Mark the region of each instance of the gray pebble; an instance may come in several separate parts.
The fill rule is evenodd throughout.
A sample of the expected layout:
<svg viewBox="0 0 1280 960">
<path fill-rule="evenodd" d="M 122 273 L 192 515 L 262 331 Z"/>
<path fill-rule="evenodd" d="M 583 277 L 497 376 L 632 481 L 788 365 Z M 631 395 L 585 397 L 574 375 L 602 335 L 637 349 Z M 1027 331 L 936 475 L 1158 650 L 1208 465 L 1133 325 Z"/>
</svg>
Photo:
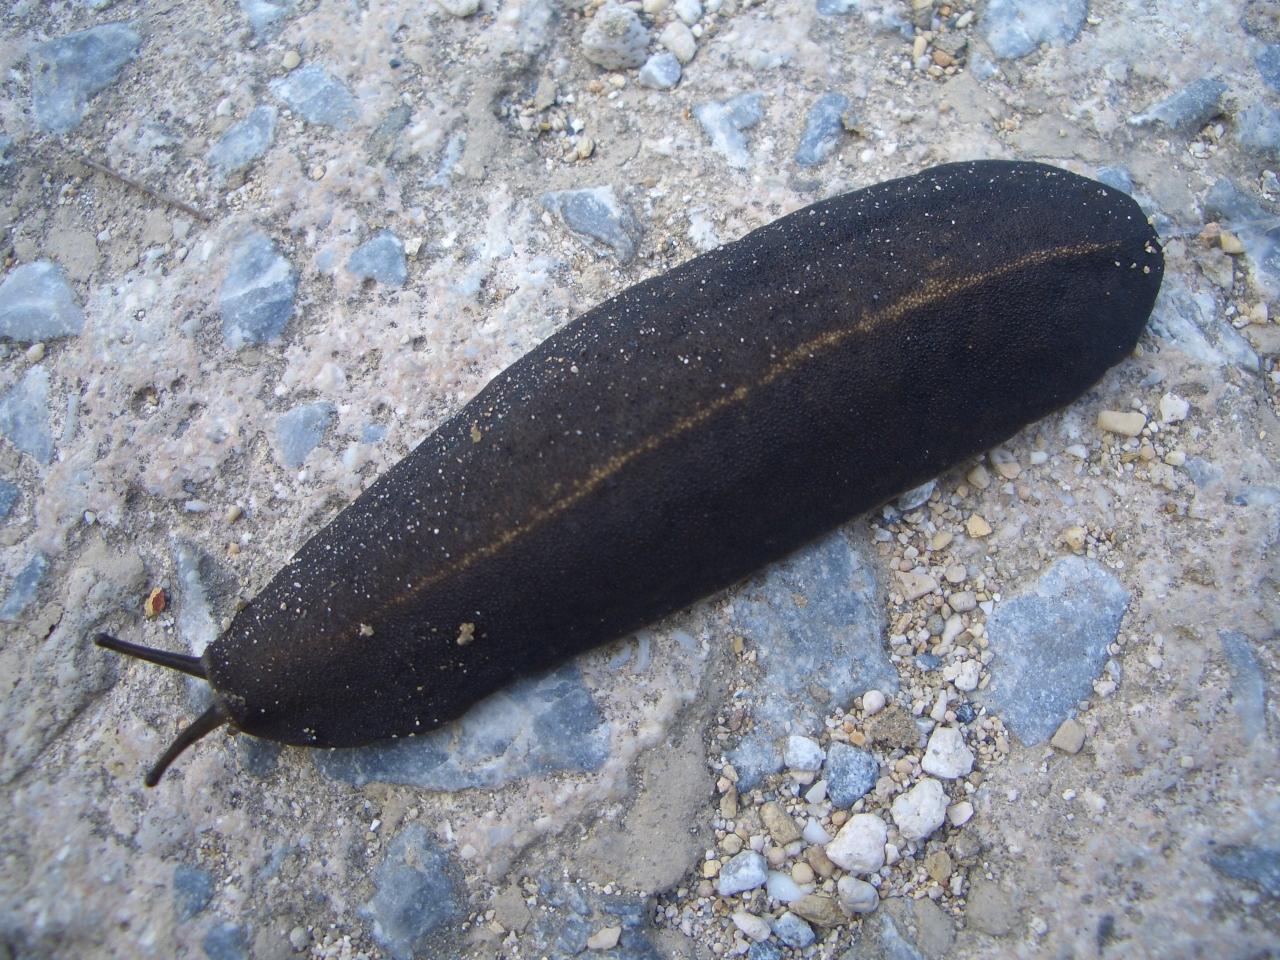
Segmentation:
<svg viewBox="0 0 1280 960">
<path fill-rule="evenodd" d="M 52 461 L 54 449 L 49 422 L 49 402 L 50 382 L 48 373 L 43 366 L 33 366 L 0 400 L 0 432 L 13 446 L 39 463 L 47 465 Z"/>
<path fill-rule="evenodd" d="M 782 954 L 781 949 L 776 945 L 768 941 L 764 942 L 753 943 L 749 948 L 746 956 L 748 960 L 782 960 Z"/>
<path fill-rule="evenodd" d="M 899 496 L 895 502 L 896 509 L 900 514 L 910 512 L 924 505 L 933 494 L 936 488 L 936 478 L 905 492 Z"/>
<path fill-rule="evenodd" d="M 583 772 L 599 769 L 608 756 L 610 725 L 605 722 L 576 665 L 570 663 L 542 676 L 525 679 L 488 697 L 452 724 L 418 737 L 347 750 L 313 752 L 313 761 L 323 774 L 359 786 L 370 782 L 397 783 L 435 790 L 494 787 L 525 777 L 560 771 Z"/>
<path fill-rule="evenodd" d="M 249 952 L 246 934 L 243 928 L 232 922 L 221 922 L 212 927 L 202 940 L 201 945 L 208 960 L 248 960 Z"/>
<path fill-rule="evenodd" d="M 123 66 L 135 58 L 141 43 L 140 35 L 127 23 L 111 23 L 33 45 L 31 52 L 33 110 L 37 127 L 46 133 L 66 133 L 76 127 L 84 117 L 90 99 L 114 82 Z"/>
<path fill-rule="evenodd" d="M 406 960 L 423 953 L 434 955 L 440 946 L 441 928 L 463 915 L 459 887 L 453 876 L 454 869 L 446 854 L 435 842 L 424 823 L 412 822 L 401 830 L 386 848 L 386 854 L 374 873 L 375 894 L 360 912 L 373 922 L 372 935 L 396 960 Z"/>
<path fill-rule="evenodd" d="M 231 255 L 231 264 L 220 290 L 219 303 L 224 341 L 229 348 L 236 349 L 247 344 L 259 344 L 278 338 L 293 313 L 297 282 L 295 273 L 289 263 L 265 234 L 255 231 L 242 238 Z"/>
<path fill-rule="evenodd" d="M 1143 113 L 1132 117 L 1127 121 L 1130 125 L 1138 127 L 1154 127 L 1186 134 L 1194 134 L 1221 112 L 1221 100 L 1228 86 L 1220 80 L 1204 76 L 1150 107 Z"/>
<path fill-rule="evenodd" d="M 261 40 L 272 38 L 278 34 L 282 26 L 281 21 L 295 10 L 296 0 L 239 0 L 240 9 L 247 17 L 256 37 Z"/>
<path fill-rule="evenodd" d="M 185 923 L 206 909 L 213 897 L 215 889 L 215 880 L 209 872 L 200 867 L 187 864 L 180 864 L 174 869 L 173 884 L 174 907 L 177 920 L 181 923 Z"/>
<path fill-rule="evenodd" d="M 873 754 L 848 744 L 836 741 L 830 744 L 823 774 L 826 780 L 828 797 L 836 807 L 847 808 L 864 796 L 874 787 L 880 772 L 879 762 Z"/>
<path fill-rule="evenodd" d="M 932 653 L 921 653 L 914 658 L 917 665 L 921 670 L 928 671 L 937 670 L 941 665 L 941 659 Z"/>
<path fill-rule="evenodd" d="M 1245 109 L 1236 119 L 1238 140 L 1243 148 L 1256 155 L 1280 159 L 1280 111 L 1269 107 L 1262 103 L 1254 103 Z"/>
<path fill-rule="evenodd" d="M 702 127 L 714 150 L 722 155 L 732 168 L 746 169 L 752 164 L 743 130 L 751 128 L 763 118 L 762 93 L 750 92 L 738 95 L 726 101 L 710 101 L 694 107 L 694 115 Z"/>
<path fill-rule="evenodd" d="M 1266 733 L 1266 680 L 1254 651 L 1253 644 L 1245 634 L 1232 630 L 1220 630 L 1219 636 L 1231 675 L 1232 704 L 1240 720 L 1245 742 L 1251 742 Z"/>
<path fill-rule="evenodd" d="M 359 116 L 357 101 L 347 87 L 321 66 L 312 64 L 300 68 L 285 76 L 270 83 L 271 90 L 305 120 L 311 123 L 335 128 L 340 130 L 348 128 Z"/>
<path fill-rule="evenodd" d="M 365 424 L 361 431 L 360 442 L 368 444 L 378 443 L 386 437 L 388 432 L 387 428 L 383 425 L 375 423 Z"/>
<path fill-rule="evenodd" d="M 1103 668 L 1129 600 L 1129 592 L 1104 566 L 1074 555 L 1055 562 L 1024 593 L 997 605 L 988 621 L 988 633 L 995 658 L 991 666 L 992 686 L 977 694 L 987 706 L 1001 714 L 1006 725 L 1028 746 L 1043 743 L 1092 691 L 1092 683 Z"/>
<path fill-rule="evenodd" d="M 1223 469 L 1218 465 L 1199 457 L 1189 457 L 1184 464 L 1184 468 L 1196 486 L 1202 489 L 1213 485 L 1221 481 L 1224 475 Z"/>
<path fill-rule="evenodd" d="M 1127 168 L 1120 166 L 1109 166 L 1098 168 L 1095 173 L 1095 178 L 1106 185 L 1128 194 L 1132 194 L 1134 187 L 1131 174 Z"/>
<path fill-rule="evenodd" d="M 17 485 L 7 480 L 0 479 L 0 520 L 6 519 L 10 514 L 20 495 L 20 490 Z"/>
<path fill-rule="evenodd" d="M 1206 858 L 1212 868 L 1223 875 L 1250 884 L 1272 899 L 1280 899 L 1280 848 L 1270 848 L 1247 845 L 1222 846 Z"/>
<path fill-rule="evenodd" d="M 645 63 L 650 33 L 634 10 L 609 2 L 598 9 L 582 35 L 582 48 L 584 56 L 591 62 L 607 70 L 619 70 L 639 67 Z"/>
<path fill-rule="evenodd" d="M 784 760 L 776 742 L 787 733 L 819 730 L 826 711 L 848 703 L 868 689 L 875 688 L 890 693 L 898 689 L 898 676 L 880 639 L 884 628 L 881 606 L 877 601 L 877 565 L 863 548 L 855 549 L 839 530 L 766 569 L 733 604 L 733 630 L 752 639 L 761 675 L 756 688 L 759 692 L 751 707 L 755 726 L 728 755 L 739 775 L 738 790 L 752 789 L 764 775 L 780 770 Z M 805 606 L 796 605 L 797 595 L 809 599 Z M 813 689 L 820 688 L 826 696 L 816 699 Z"/>
<path fill-rule="evenodd" d="M 620 264 L 628 262 L 635 256 L 641 229 L 629 210 L 617 198 L 611 185 L 590 188 L 552 192 L 543 195 L 540 200 L 545 209 L 560 217 L 569 230 L 582 239 L 597 253 L 611 252 Z"/>
<path fill-rule="evenodd" d="M 324 400 L 295 406 L 281 416 L 277 423 L 277 435 L 279 454 L 284 465 L 291 469 L 299 469 L 310 454 L 320 442 L 335 413 L 334 405 Z"/>
<path fill-rule="evenodd" d="M 0 285 L 0 336 L 24 343 L 42 342 L 65 336 L 77 335 L 83 330 L 84 316 L 61 269 L 51 261 L 39 261 L 14 268 Z"/>
<path fill-rule="evenodd" d="M 395 150 L 397 140 L 412 118 L 412 108 L 406 104 L 399 104 L 386 114 L 366 141 L 366 150 L 371 160 L 377 163 L 385 163 Z"/>
<path fill-rule="evenodd" d="M 272 142 L 278 115 L 277 109 L 270 105 L 260 105 L 250 112 L 244 120 L 228 129 L 209 151 L 206 157 L 207 162 L 223 177 L 246 168 L 264 154 Z"/>
<path fill-rule="evenodd" d="M 798 949 L 803 949 L 814 942 L 815 936 L 813 929 L 806 921 L 792 913 L 787 911 L 773 923 L 773 932 L 781 942 L 788 946 Z"/>
<path fill-rule="evenodd" d="M 1280 92 L 1280 44 L 1267 44 L 1259 53 L 1255 59 L 1256 66 L 1265 83 L 1274 91 Z"/>
<path fill-rule="evenodd" d="M 986 40 L 999 59 L 1019 59 L 1032 53 L 1043 43 L 1066 46 L 1077 37 L 1084 24 L 1088 8 L 1087 0 L 990 0 L 982 20 Z"/>
<path fill-rule="evenodd" d="M 844 115 L 850 104 L 849 99 L 842 94 L 831 92 L 818 99 L 810 108 L 806 116 L 805 130 L 794 156 L 795 163 L 804 167 L 816 166 L 824 161 L 833 153 L 844 134 Z"/>
<path fill-rule="evenodd" d="M 881 32 L 895 33 L 909 40 L 913 36 L 914 28 L 911 21 L 904 13 L 902 4 L 896 0 L 816 0 L 816 10 L 821 15 L 830 17 L 858 15 L 871 29 Z"/>
<path fill-rule="evenodd" d="M 407 280 L 407 267 L 403 242 L 389 230 L 383 230 L 355 250 L 348 259 L 347 268 L 355 276 L 389 286 L 401 287 Z"/>
<path fill-rule="evenodd" d="M 0 607 L 0 621 L 12 622 L 18 620 L 36 597 L 42 580 L 47 568 L 47 561 L 43 554 L 36 553 L 17 575 L 13 581 L 3 603 Z"/>
<path fill-rule="evenodd" d="M 722 866 L 717 879 L 717 889 L 720 896 L 726 897 L 762 886 L 767 882 L 767 863 L 762 855 L 750 850 L 739 852 Z"/>
<path fill-rule="evenodd" d="M 295 952 L 301 952 L 305 950 L 310 942 L 310 935 L 304 927 L 299 925 L 293 927 L 288 934 L 288 938 L 291 946 Z"/>
<path fill-rule="evenodd" d="M 650 56 L 638 74 L 638 82 L 642 86 L 654 89 L 664 90 L 674 88 L 681 78 L 682 70 L 680 62 L 672 53 L 664 51 Z"/>
</svg>

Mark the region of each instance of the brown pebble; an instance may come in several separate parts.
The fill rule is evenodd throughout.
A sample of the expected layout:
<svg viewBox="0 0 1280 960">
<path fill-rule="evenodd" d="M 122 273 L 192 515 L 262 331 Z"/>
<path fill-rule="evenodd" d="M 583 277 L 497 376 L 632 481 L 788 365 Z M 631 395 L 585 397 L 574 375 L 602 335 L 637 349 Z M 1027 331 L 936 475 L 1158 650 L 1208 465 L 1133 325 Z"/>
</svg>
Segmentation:
<svg viewBox="0 0 1280 960">
<path fill-rule="evenodd" d="M 166 609 L 167 603 L 167 597 L 163 588 L 159 587 L 154 587 L 144 601 L 144 614 L 148 617 L 155 617 Z"/>
<path fill-rule="evenodd" d="M 1082 725 L 1073 718 L 1068 718 L 1059 727 L 1050 741 L 1051 746 L 1065 753 L 1073 755 L 1079 753 L 1083 746 L 1085 739 L 1085 731 Z"/>
<path fill-rule="evenodd" d="M 920 731 L 909 712 L 896 703 L 891 703 L 886 709 L 869 721 L 867 733 L 873 743 L 908 749 L 916 746 L 920 739 Z"/>
<path fill-rule="evenodd" d="M 953 869 L 953 865 L 950 857 L 946 850 L 935 850 L 927 855 L 925 859 L 925 869 L 929 876 L 937 883 L 944 884 L 949 880 Z"/>
<path fill-rule="evenodd" d="M 794 820 L 786 810 L 776 801 L 771 801 L 762 805 L 760 809 L 761 820 L 775 842 L 783 846 L 801 839 L 802 835 Z"/>
<path fill-rule="evenodd" d="M 834 927 L 847 923 L 848 919 L 843 912 L 832 898 L 818 894 L 810 894 L 790 903 L 789 907 L 791 912 L 814 924 L 825 927 Z"/>
<path fill-rule="evenodd" d="M 835 865 L 829 858 L 822 847 L 817 845 L 811 845 L 805 849 L 803 856 L 809 865 L 818 876 L 825 878 L 829 878 L 833 876 L 837 869 Z"/>
<path fill-rule="evenodd" d="M 738 793 L 736 787 L 731 786 L 720 796 L 719 809 L 721 817 L 727 820 L 736 819 L 738 812 Z"/>
</svg>

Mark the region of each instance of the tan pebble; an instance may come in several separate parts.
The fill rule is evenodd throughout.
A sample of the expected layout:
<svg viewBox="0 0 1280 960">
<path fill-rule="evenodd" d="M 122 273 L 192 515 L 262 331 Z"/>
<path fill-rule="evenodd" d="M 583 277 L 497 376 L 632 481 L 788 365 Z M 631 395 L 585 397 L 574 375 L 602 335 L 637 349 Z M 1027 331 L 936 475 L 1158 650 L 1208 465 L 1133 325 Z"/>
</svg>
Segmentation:
<svg viewBox="0 0 1280 960">
<path fill-rule="evenodd" d="M 966 475 L 967 481 L 974 487 L 979 490 L 985 490 L 991 485 L 991 477 L 989 472 L 983 465 L 979 464 L 971 469 Z"/>
<path fill-rule="evenodd" d="M 824 878 L 829 878 L 833 876 L 837 868 L 827 855 L 822 847 L 817 845 L 812 845 L 804 850 L 804 858 L 815 874 Z"/>
<path fill-rule="evenodd" d="M 794 820 L 786 810 L 776 801 L 771 801 L 762 805 L 760 809 L 761 820 L 775 842 L 783 846 L 801 839 L 802 835 Z"/>
<path fill-rule="evenodd" d="M 791 912 L 814 924 L 825 927 L 835 927 L 849 922 L 847 917 L 832 898 L 818 894 L 809 894 L 789 904 Z"/>
<path fill-rule="evenodd" d="M 1164 458 L 1165 463 L 1171 466 L 1180 467 L 1184 465 L 1186 460 L 1186 455 L 1184 451 L 1180 450 L 1173 450 L 1166 454 Z"/>
<path fill-rule="evenodd" d="M 964 581 L 967 575 L 965 565 L 957 563 L 948 566 L 945 571 L 945 577 L 948 583 L 953 584 L 958 584 Z"/>
<path fill-rule="evenodd" d="M 866 734 L 856 729 L 848 733 L 848 742 L 854 746 L 861 747 L 865 745 L 867 741 Z"/>
<path fill-rule="evenodd" d="M 894 768 L 899 777 L 905 779 L 910 776 L 913 768 L 911 761 L 905 757 L 895 761 Z"/>
<path fill-rule="evenodd" d="M 1130 437 L 1136 437 L 1140 434 L 1146 422 L 1145 416 L 1141 413 L 1136 411 L 1125 411 L 1103 410 L 1098 413 L 1098 425 L 1103 431 Z"/>
<path fill-rule="evenodd" d="M 26 360 L 31 363 L 37 363 L 44 359 L 46 352 L 46 348 L 44 342 L 37 342 L 28 347 L 25 353 Z"/>
<path fill-rule="evenodd" d="M 1064 541 L 1073 552 L 1078 554 L 1083 551 L 1086 543 L 1087 533 L 1084 527 L 1076 525 L 1066 528 L 1063 532 L 1063 537 Z"/>
<path fill-rule="evenodd" d="M 954 538 L 953 534 L 947 531 L 939 531 L 934 536 L 931 542 L 931 549 L 935 551 L 940 551 L 945 549 L 953 542 Z"/>
<path fill-rule="evenodd" d="M 721 769 L 721 774 L 735 783 L 739 780 L 735 767 L 730 763 L 725 763 Z"/>
<path fill-rule="evenodd" d="M 936 580 L 926 574 L 911 572 L 899 572 L 897 576 L 901 586 L 904 598 L 907 602 L 911 602 L 936 590 L 938 586 Z"/>
<path fill-rule="evenodd" d="M 988 536 L 992 531 L 990 524 L 984 518 L 977 514 L 971 514 L 965 523 L 966 531 L 971 538 L 980 538 Z"/>
<path fill-rule="evenodd" d="M 849 815 L 847 811 L 841 810 L 835 810 L 831 816 L 831 823 L 837 827 L 845 823 Z"/>
<path fill-rule="evenodd" d="M 787 858 L 785 851 L 782 847 L 776 846 L 769 846 L 765 852 L 765 858 L 771 868 L 776 869 L 784 864 Z"/>
<path fill-rule="evenodd" d="M 578 139 L 575 149 L 577 159 L 582 160 L 586 160 L 593 154 L 595 147 L 594 140 L 590 137 L 584 135 Z"/>
<path fill-rule="evenodd" d="M 944 885 L 949 879 L 953 870 L 953 865 L 950 857 L 946 850 L 936 850 L 925 857 L 925 869 L 929 876 L 936 882 Z"/>
<path fill-rule="evenodd" d="M 1050 741 L 1051 746 L 1065 753 L 1073 755 L 1079 753 L 1083 746 L 1085 739 L 1085 731 L 1082 725 L 1073 718 L 1068 718 L 1059 727 Z"/>
<path fill-rule="evenodd" d="M 998 447 L 991 450 L 988 456 L 993 468 L 1003 478 L 1009 480 L 1017 479 L 1021 472 L 1021 468 L 1011 451 Z"/>
<path fill-rule="evenodd" d="M 928 46 L 928 42 L 924 36 L 918 36 L 913 40 L 912 60 L 919 60 L 925 53 Z"/>
<path fill-rule="evenodd" d="M 705 878 L 710 879 L 714 878 L 718 875 L 721 865 L 720 861 L 716 859 L 704 861 L 702 868 L 702 873 Z"/>
<path fill-rule="evenodd" d="M 955 58 L 949 53 L 941 49 L 934 49 L 931 54 L 932 59 L 935 65 L 945 68 L 955 64 Z"/>
<path fill-rule="evenodd" d="M 586 943 L 588 950 L 599 951 L 611 950 L 618 944 L 621 932 L 621 926 L 609 926 L 601 929 L 590 936 Z"/>
<path fill-rule="evenodd" d="M 741 851 L 743 847 L 743 841 L 741 837 L 735 833 L 729 833 L 720 841 L 720 846 L 723 851 L 731 856 L 735 855 Z"/>
<path fill-rule="evenodd" d="M 1219 245 L 1223 252 L 1230 255 L 1238 255 L 1244 253 L 1245 249 L 1243 244 L 1239 238 L 1233 233 L 1226 231 L 1221 231 L 1218 238 Z"/>
<path fill-rule="evenodd" d="M 243 516 L 243 510 L 241 506 L 232 504 L 226 511 L 225 518 L 227 523 L 234 523 Z"/>
<path fill-rule="evenodd" d="M 1139 458 L 1145 462 L 1149 463 L 1155 460 L 1157 456 L 1155 448 L 1148 442 L 1144 442 L 1139 449 Z"/>
<path fill-rule="evenodd" d="M 296 68 L 301 62 L 301 55 L 295 50 L 288 50 L 283 56 L 281 60 L 281 66 L 286 70 L 290 71 Z"/>
<path fill-rule="evenodd" d="M 798 862 L 792 867 L 791 874 L 792 879 L 798 884 L 804 885 L 814 882 L 815 873 L 811 865 L 806 862 Z"/>
<path fill-rule="evenodd" d="M 730 786 L 721 796 L 719 804 L 720 815 L 725 819 L 736 819 L 738 812 L 738 795 L 736 787 Z"/>
<path fill-rule="evenodd" d="M 311 169 L 310 174 L 311 179 L 317 181 L 323 179 L 326 173 L 326 168 L 323 164 L 319 164 Z"/>
<path fill-rule="evenodd" d="M 972 804 L 968 801 L 960 801 L 948 807 L 947 812 L 948 821 L 953 827 L 957 827 L 961 826 L 972 818 L 974 811 Z"/>
</svg>

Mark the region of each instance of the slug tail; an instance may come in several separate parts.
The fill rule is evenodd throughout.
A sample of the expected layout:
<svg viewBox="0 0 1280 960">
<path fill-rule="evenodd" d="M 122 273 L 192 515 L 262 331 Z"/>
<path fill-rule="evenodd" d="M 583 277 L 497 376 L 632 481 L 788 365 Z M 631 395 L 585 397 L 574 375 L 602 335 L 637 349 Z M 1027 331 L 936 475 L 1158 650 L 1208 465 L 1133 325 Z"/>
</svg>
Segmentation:
<svg viewBox="0 0 1280 960">
<path fill-rule="evenodd" d="M 173 669 L 201 679 L 207 679 L 202 661 L 197 657 L 169 652 L 124 641 L 105 633 L 98 633 L 95 638 L 95 644 L 109 650 Z"/>
<path fill-rule="evenodd" d="M 220 705 L 215 703 L 180 732 L 174 740 L 145 776 L 144 782 L 147 787 L 155 787 L 167 769 L 180 754 L 197 741 L 228 721 L 228 717 Z"/>
</svg>

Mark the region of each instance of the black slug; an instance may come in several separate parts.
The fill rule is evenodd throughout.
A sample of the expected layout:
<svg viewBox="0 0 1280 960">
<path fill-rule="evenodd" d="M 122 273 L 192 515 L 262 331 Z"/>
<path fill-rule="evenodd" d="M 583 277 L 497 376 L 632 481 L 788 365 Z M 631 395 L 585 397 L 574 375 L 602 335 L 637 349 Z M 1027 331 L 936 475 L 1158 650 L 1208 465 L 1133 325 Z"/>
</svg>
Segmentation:
<svg viewBox="0 0 1280 960">
<path fill-rule="evenodd" d="M 513 679 L 625 634 L 733 582 L 863 511 L 1008 438 L 1020 428 L 1075 399 L 1135 347 L 1162 281 L 1163 257 L 1156 235 L 1132 198 L 1092 180 L 1036 163 L 986 161 L 946 165 L 816 203 L 626 290 L 575 320 L 516 362 L 304 544 L 200 658 L 166 653 L 98 635 L 99 644 L 208 679 L 214 705 L 182 732 L 145 778 L 153 786 L 180 751 L 224 722 L 255 736 L 311 746 L 351 746 L 424 732 L 456 716 Z"/>
</svg>

